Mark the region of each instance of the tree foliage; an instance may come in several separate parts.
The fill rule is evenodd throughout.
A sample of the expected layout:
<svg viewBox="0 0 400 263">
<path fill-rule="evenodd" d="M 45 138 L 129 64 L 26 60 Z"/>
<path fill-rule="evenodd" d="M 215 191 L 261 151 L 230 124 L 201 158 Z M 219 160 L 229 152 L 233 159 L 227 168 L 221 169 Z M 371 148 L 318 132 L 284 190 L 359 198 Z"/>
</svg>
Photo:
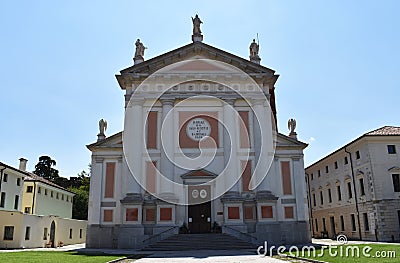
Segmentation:
<svg viewBox="0 0 400 263">
<path fill-rule="evenodd" d="M 56 166 L 56 161 L 52 159 L 48 156 L 41 156 L 39 157 L 39 161 L 35 166 L 35 170 L 32 172 L 37 175 L 46 179 L 52 181 L 59 177 L 59 171 L 51 167 Z"/>
</svg>

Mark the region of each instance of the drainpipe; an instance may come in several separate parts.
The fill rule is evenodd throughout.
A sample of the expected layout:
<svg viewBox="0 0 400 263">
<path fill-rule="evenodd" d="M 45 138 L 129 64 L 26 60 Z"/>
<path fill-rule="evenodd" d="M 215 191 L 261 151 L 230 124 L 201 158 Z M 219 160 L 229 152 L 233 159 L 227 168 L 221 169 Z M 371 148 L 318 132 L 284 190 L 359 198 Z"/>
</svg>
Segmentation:
<svg viewBox="0 0 400 263">
<path fill-rule="evenodd" d="M 307 177 L 308 194 L 309 207 L 310 221 L 311 227 L 311 231 L 314 237 L 314 228 L 313 221 L 312 210 L 312 206 L 311 197 L 312 199 L 310 188 L 310 179 L 309 174 L 305 173 Z"/>
<path fill-rule="evenodd" d="M 344 151 L 349 154 L 350 160 L 351 171 L 353 186 L 354 190 L 354 194 L 356 209 L 358 225 L 359 239 L 362 240 L 362 235 L 360 221 L 359 211 L 358 204 L 357 192 L 356 188 L 354 172 L 353 165 L 352 156 L 350 152 L 349 153 L 345 147 L 344 150 Z"/>
<path fill-rule="evenodd" d="M 36 187 L 36 183 L 34 180 L 33 184 L 34 184 L 33 190 L 33 194 L 32 207 L 32 214 L 36 214 L 34 212 L 35 201 Z"/>
</svg>

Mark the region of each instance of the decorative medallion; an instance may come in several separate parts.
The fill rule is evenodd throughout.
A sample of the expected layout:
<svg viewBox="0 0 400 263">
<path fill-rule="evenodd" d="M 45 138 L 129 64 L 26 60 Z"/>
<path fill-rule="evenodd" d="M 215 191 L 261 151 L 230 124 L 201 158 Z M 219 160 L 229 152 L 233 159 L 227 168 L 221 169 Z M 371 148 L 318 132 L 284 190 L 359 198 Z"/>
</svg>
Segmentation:
<svg viewBox="0 0 400 263">
<path fill-rule="evenodd" d="M 205 137 L 210 135 L 211 131 L 211 127 L 209 122 L 206 119 L 202 118 L 194 118 L 189 121 L 186 128 L 186 132 L 189 138 L 195 141 L 199 141 Z"/>
</svg>

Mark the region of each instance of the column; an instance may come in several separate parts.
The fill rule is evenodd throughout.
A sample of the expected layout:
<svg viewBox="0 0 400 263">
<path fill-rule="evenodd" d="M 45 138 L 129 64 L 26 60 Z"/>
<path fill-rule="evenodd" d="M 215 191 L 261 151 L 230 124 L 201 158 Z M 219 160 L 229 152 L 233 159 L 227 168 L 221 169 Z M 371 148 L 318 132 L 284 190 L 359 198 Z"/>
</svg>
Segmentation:
<svg viewBox="0 0 400 263">
<path fill-rule="evenodd" d="M 158 176 L 160 179 L 160 186 L 161 196 L 164 198 L 172 198 L 175 196 L 173 190 L 174 171 L 174 167 L 173 160 L 168 160 L 167 152 L 171 158 L 174 156 L 174 143 L 173 138 L 175 138 L 176 134 L 174 134 L 173 112 L 169 112 L 173 109 L 174 103 L 174 98 L 162 98 L 160 100 L 162 104 L 162 116 L 161 123 L 160 127 L 161 131 L 164 135 L 161 136 L 161 146 L 160 153 L 161 151 L 160 164 L 160 171 L 162 176 Z"/>
<path fill-rule="evenodd" d="M 307 205 L 307 199 L 305 177 L 303 159 L 299 156 L 295 156 L 297 157 L 292 157 L 293 167 L 293 174 L 292 178 L 295 197 L 296 198 L 297 216 L 297 220 L 300 221 L 306 221 L 310 218 L 308 218 Z"/>
<path fill-rule="evenodd" d="M 124 134 L 124 145 L 130 145 L 124 151 L 126 160 L 130 167 L 126 167 L 127 176 L 133 176 L 134 180 L 140 181 L 140 184 L 144 185 L 145 181 L 145 173 L 143 173 L 143 152 L 145 148 L 144 141 L 144 136 L 143 132 L 144 128 L 143 117 L 143 107 L 144 99 L 140 98 L 132 98 L 129 107 L 133 108 L 127 112 L 128 116 L 125 120 L 125 126 L 128 125 L 130 129 L 125 129 Z M 130 187 L 134 185 L 128 184 L 126 191 L 129 192 L 131 191 Z"/>
<path fill-rule="evenodd" d="M 257 139 L 260 140 L 255 144 L 260 144 L 256 147 L 260 150 L 256 155 L 258 158 L 255 169 L 253 179 L 253 185 L 258 184 L 258 185 L 264 180 L 266 175 L 269 170 L 271 162 L 272 162 L 274 157 L 273 140 L 274 139 L 273 135 L 271 115 L 271 108 L 267 107 L 265 98 L 261 98 L 259 99 L 252 99 L 252 108 L 255 114 L 255 118 L 258 122 L 260 134 Z M 265 185 L 262 186 L 265 188 Z"/>
<path fill-rule="evenodd" d="M 223 110 L 224 131 L 223 136 L 224 151 L 225 177 L 225 184 L 226 190 L 239 193 L 240 192 L 239 183 L 240 182 L 234 183 L 239 177 L 238 173 L 240 165 L 239 161 L 237 157 L 237 144 L 238 146 L 237 132 L 238 128 L 236 120 L 237 120 L 237 112 L 233 109 L 235 99 L 225 99 Z M 232 184 L 234 186 L 231 188 Z"/>
<path fill-rule="evenodd" d="M 89 205 L 88 216 L 88 225 L 96 224 L 100 224 L 101 216 L 101 211 L 100 207 L 102 194 L 103 160 L 103 158 L 96 157 L 92 157 L 92 171 L 90 183 L 90 188 L 91 190 L 89 194 L 89 202 L 88 207 Z"/>
</svg>

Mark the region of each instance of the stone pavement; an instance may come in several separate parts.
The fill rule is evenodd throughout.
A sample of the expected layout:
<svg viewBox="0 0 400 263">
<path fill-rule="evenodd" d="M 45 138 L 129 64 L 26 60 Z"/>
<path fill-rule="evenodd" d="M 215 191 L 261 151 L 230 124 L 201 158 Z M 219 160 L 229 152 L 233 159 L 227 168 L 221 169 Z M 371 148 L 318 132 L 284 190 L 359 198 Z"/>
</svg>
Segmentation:
<svg viewBox="0 0 400 263">
<path fill-rule="evenodd" d="M 67 245 L 66 246 L 54 248 L 36 248 L 18 249 L 8 249 L 0 250 L 0 254 L 2 252 L 12 252 L 31 251 L 72 251 L 81 249 L 85 248 L 85 243 L 83 243 L 79 244 Z"/>
<path fill-rule="evenodd" d="M 151 255 L 147 257 L 134 261 L 136 263 L 191 263 L 201 262 L 218 263 L 233 263 L 245 263 L 249 262 L 256 263 L 288 263 L 288 261 L 285 261 L 274 258 L 269 257 L 265 257 L 257 255 L 255 251 L 243 251 L 209 250 L 196 250 L 192 251 L 163 251 L 155 252 Z"/>
</svg>

